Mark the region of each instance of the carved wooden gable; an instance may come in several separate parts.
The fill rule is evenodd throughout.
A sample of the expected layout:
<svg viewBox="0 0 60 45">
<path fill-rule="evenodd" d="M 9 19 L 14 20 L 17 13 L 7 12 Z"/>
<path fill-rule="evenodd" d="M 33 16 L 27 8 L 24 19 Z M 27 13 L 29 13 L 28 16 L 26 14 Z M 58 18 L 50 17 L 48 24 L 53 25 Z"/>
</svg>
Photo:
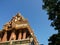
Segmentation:
<svg viewBox="0 0 60 45">
<path fill-rule="evenodd" d="M 33 38 L 32 42 L 33 40 L 34 42 L 35 43 L 33 44 L 38 45 L 37 42 L 37 40 L 33 32 L 33 31 L 28 23 L 28 21 L 27 20 L 23 18 L 23 15 L 22 17 L 20 13 L 17 13 L 16 16 L 13 17 L 9 22 L 5 24 L 1 32 L 2 37 L 1 35 L 0 37 L 1 39 L 0 40 L 4 42 L 5 41 L 16 40 L 20 40 L 25 39 L 23 40 Z"/>
<path fill-rule="evenodd" d="M 27 20 L 23 18 L 23 15 L 22 17 L 20 13 L 17 13 L 16 16 L 13 17 L 10 22 L 9 22 L 5 24 L 3 29 L 6 30 L 10 30 L 12 28 L 16 28 L 17 29 L 23 26 L 24 24 L 24 26 L 27 25 Z"/>
</svg>

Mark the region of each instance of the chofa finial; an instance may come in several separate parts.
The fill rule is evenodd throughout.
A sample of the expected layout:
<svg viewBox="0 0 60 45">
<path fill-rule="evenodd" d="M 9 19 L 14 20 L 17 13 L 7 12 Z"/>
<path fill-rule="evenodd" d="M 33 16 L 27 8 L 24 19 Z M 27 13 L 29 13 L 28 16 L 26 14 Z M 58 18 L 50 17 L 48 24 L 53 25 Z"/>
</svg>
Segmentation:
<svg viewBox="0 0 60 45">
<path fill-rule="evenodd" d="M 21 16 L 21 13 L 18 12 L 16 15 L 17 16 Z"/>
<path fill-rule="evenodd" d="M 17 13 L 16 16 L 13 17 L 11 21 L 16 21 L 14 22 L 19 21 L 24 21 L 25 20 L 23 16 L 22 17 L 21 13 Z"/>
</svg>

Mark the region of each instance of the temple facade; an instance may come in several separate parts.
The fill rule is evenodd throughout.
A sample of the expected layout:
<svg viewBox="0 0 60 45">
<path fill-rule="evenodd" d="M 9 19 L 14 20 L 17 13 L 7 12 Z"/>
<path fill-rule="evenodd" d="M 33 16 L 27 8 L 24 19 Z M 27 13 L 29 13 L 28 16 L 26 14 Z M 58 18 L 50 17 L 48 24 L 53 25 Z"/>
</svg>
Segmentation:
<svg viewBox="0 0 60 45">
<path fill-rule="evenodd" d="M 12 17 L 12 19 L 4 25 L 2 30 L 0 30 L 0 45 L 39 45 L 37 40 L 33 32 L 33 31 L 30 26 L 27 20 L 28 19 L 26 19 L 19 13 L 17 13 L 16 16 Z"/>
</svg>

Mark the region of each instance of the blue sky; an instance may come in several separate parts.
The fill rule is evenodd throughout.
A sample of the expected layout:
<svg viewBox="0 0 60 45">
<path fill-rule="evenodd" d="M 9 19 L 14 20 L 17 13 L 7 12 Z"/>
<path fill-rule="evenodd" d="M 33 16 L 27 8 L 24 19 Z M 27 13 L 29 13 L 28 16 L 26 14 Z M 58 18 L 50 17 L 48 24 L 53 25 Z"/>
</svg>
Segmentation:
<svg viewBox="0 0 60 45">
<path fill-rule="evenodd" d="M 28 21 L 36 36 L 39 43 L 41 44 L 48 45 L 48 38 L 53 34 L 58 32 L 54 31 L 54 28 L 50 26 L 51 21 L 48 20 L 48 14 L 47 16 L 46 11 L 42 10 L 42 3 L 43 5 L 42 0 L 0 0 L 0 28 L 1 30 L 3 26 L 6 22 L 10 21 L 10 20 L 14 15 L 15 17 L 15 14 L 19 12 L 23 15 L 21 16 L 25 16 L 23 17 L 29 20 Z"/>
</svg>

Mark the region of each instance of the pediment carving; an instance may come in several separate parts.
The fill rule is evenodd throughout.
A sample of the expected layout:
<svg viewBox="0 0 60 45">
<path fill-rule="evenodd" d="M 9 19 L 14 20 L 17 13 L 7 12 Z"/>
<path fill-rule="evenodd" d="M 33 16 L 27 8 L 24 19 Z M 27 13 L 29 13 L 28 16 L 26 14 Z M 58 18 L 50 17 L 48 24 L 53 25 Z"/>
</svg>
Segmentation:
<svg viewBox="0 0 60 45">
<path fill-rule="evenodd" d="M 17 13 L 16 16 L 13 17 L 10 22 L 6 23 L 3 28 L 3 29 L 8 30 L 12 28 L 16 28 L 16 25 L 20 25 L 25 23 L 26 22 L 26 18 L 25 20 L 23 16 L 22 17 L 20 13 Z"/>
<path fill-rule="evenodd" d="M 15 16 L 10 20 L 13 22 L 17 23 L 21 22 L 25 20 L 23 16 L 22 17 L 20 13 L 17 13 L 16 16 Z"/>
</svg>

